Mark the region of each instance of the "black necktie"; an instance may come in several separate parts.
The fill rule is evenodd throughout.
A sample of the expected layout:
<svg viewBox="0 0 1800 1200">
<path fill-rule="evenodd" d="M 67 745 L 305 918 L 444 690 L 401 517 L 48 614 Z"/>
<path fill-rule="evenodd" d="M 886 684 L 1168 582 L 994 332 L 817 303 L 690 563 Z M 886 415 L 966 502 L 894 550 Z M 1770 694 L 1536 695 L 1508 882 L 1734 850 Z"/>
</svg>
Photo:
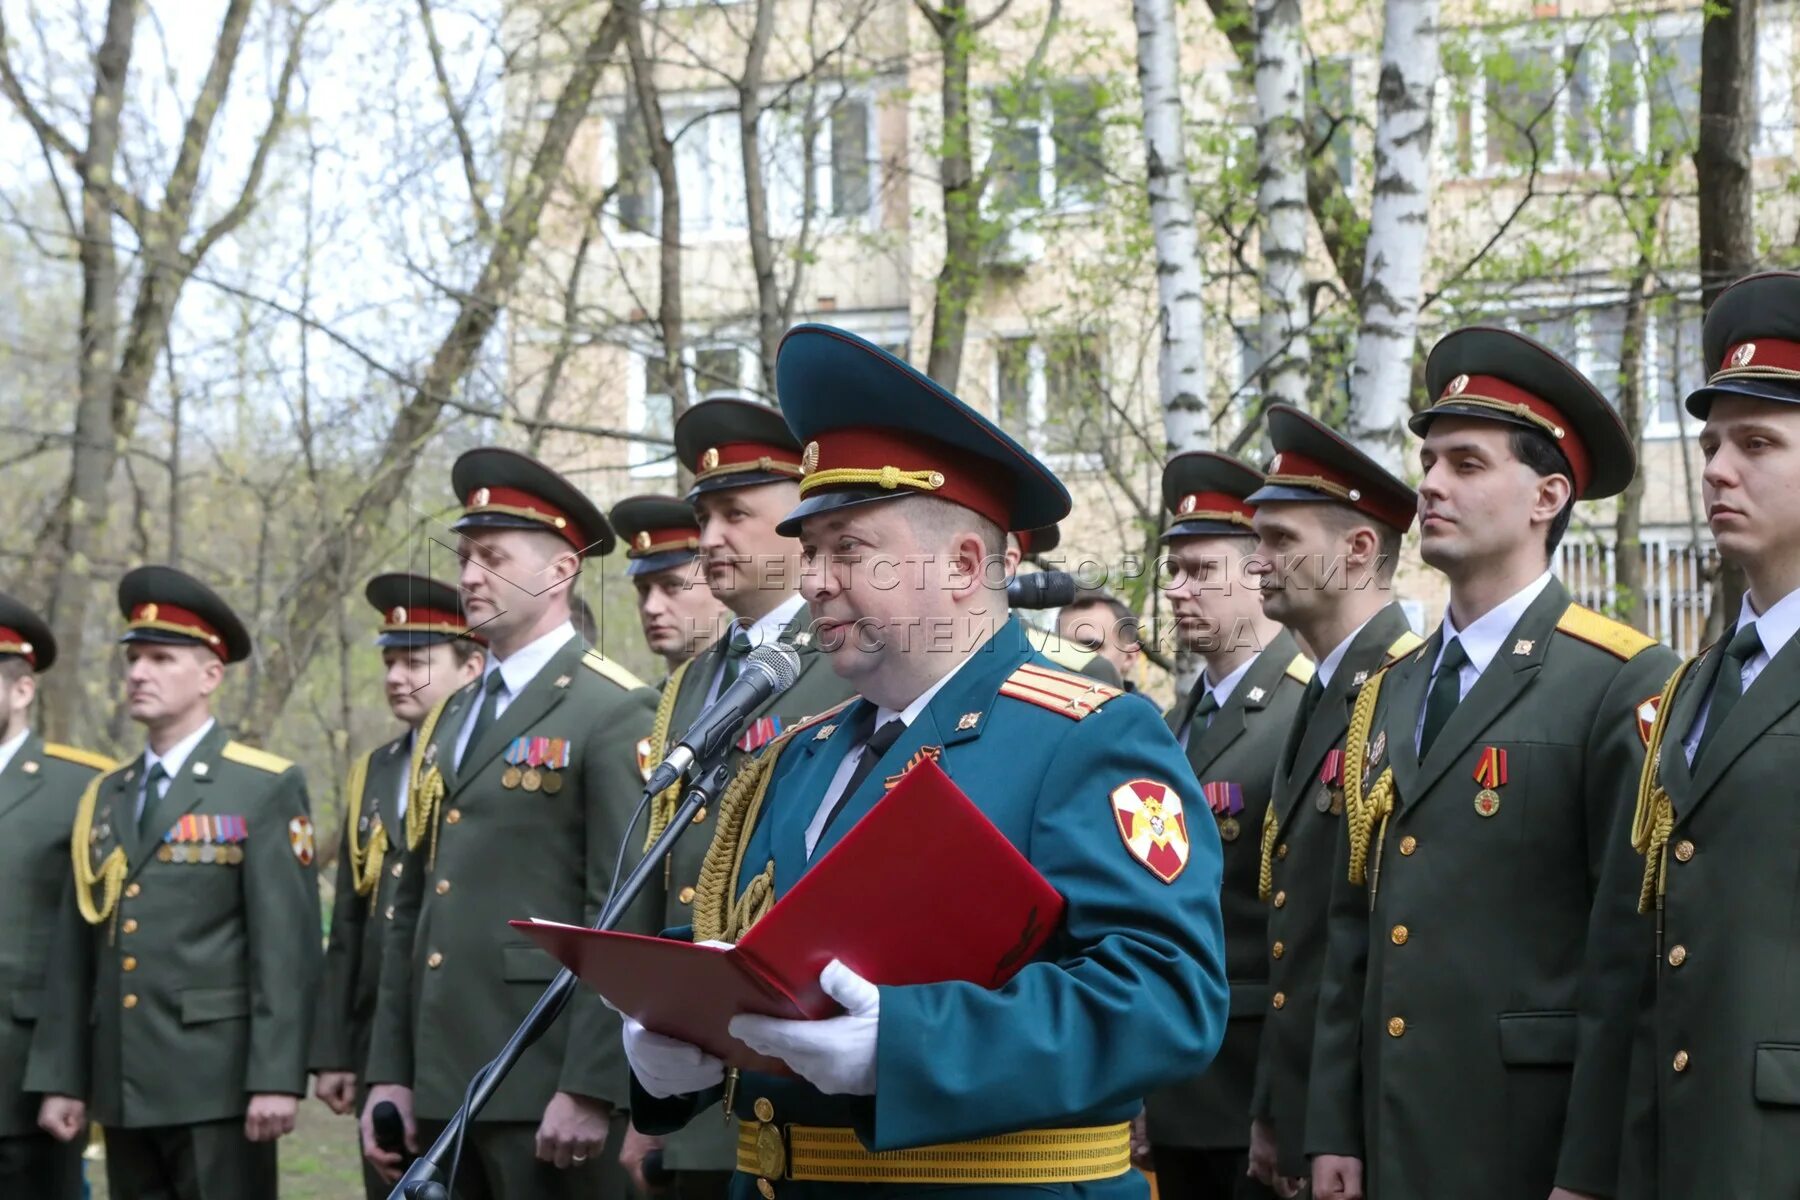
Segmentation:
<svg viewBox="0 0 1800 1200">
<path fill-rule="evenodd" d="M 1281 769 L 1283 778 L 1292 773 L 1294 755 L 1298 752 L 1299 742 L 1304 736 L 1323 697 L 1324 685 L 1316 670 L 1304 691 L 1296 715 L 1295 723 L 1290 732 L 1287 742 L 1287 753 Z"/>
<path fill-rule="evenodd" d="M 743 664 L 752 649 L 751 639 L 747 629 L 734 623 L 728 635 L 720 684 L 721 693 L 735 682 Z"/>
<path fill-rule="evenodd" d="M 898 718 L 891 718 L 877 728 L 873 728 L 877 709 L 870 704 L 859 718 L 857 727 L 858 739 L 862 745 L 861 757 L 842 792 L 836 798 L 820 832 L 821 840 L 850 799 L 873 772 L 881 759 L 905 731 L 906 724 Z"/>
<path fill-rule="evenodd" d="M 1427 697 L 1418 754 L 1422 761 L 1461 699 L 1460 670 L 1469 660 L 1460 638 L 1456 638 L 1446 643 Z"/>
<path fill-rule="evenodd" d="M 143 836 L 145 825 L 149 817 L 150 811 L 160 798 L 162 793 L 161 784 L 170 777 L 160 761 L 151 766 L 146 774 L 141 804 L 137 816 L 138 835 Z"/>
<path fill-rule="evenodd" d="M 1696 764 L 1724 724 L 1742 695 L 1742 673 L 1744 666 L 1762 650 L 1762 642 L 1754 622 L 1738 629 L 1728 644 L 1722 658 L 1704 728 L 1694 756 Z"/>
<path fill-rule="evenodd" d="M 1221 708 L 1216 693 L 1208 686 L 1204 675 L 1197 686 L 1206 689 L 1200 701 L 1194 708 L 1190 716 L 1187 729 L 1183 732 L 1191 739 L 1195 731 L 1203 731 L 1210 727 L 1211 720 Z"/>
<path fill-rule="evenodd" d="M 483 735 L 496 721 L 499 695 L 507 688 L 501 671 L 497 669 L 488 673 L 484 682 L 485 696 L 464 745 L 457 765 L 477 744 Z"/>
</svg>

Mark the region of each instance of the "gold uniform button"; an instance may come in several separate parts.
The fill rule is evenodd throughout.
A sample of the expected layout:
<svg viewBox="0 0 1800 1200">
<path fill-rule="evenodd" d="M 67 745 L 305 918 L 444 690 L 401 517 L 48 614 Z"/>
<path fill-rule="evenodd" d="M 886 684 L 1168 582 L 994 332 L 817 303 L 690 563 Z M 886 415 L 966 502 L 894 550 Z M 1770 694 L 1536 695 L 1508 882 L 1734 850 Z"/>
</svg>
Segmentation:
<svg viewBox="0 0 1800 1200">
<path fill-rule="evenodd" d="M 435 886 L 435 893 L 440 896 L 447 894 L 451 887 L 449 880 L 439 880 Z"/>
<path fill-rule="evenodd" d="M 1695 845 L 1691 840 L 1683 839 L 1674 847 L 1674 855 L 1678 861 L 1685 863 L 1691 860 L 1695 852 Z"/>
<path fill-rule="evenodd" d="M 384 914 L 385 918 L 390 921 L 395 917 L 395 906 L 390 904 L 390 905 L 386 907 Z"/>
<path fill-rule="evenodd" d="M 1678 1050 L 1674 1056 L 1673 1063 L 1673 1069 L 1677 1072 L 1682 1072 L 1686 1070 L 1689 1063 L 1689 1055 L 1687 1051 L 1683 1050 Z"/>
<path fill-rule="evenodd" d="M 1390 1037 L 1397 1038 L 1403 1036 L 1406 1030 L 1406 1024 L 1403 1018 L 1397 1016 L 1389 1019 L 1387 1023 L 1387 1031 Z"/>
<path fill-rule="evenodd" d="M 1404 924 L 1398 924 L 1393 927 L 1390 935 L 1392 942 L 1397 946 L 1406 944 L 1409 938 L 1409 930 Z"/>
<path fill-rule="evenodd" d="M 759 1194 L 765 1200 L 774 1200 L 775 1190 L 771 1181 L 766 1178 L 757 1178 L 757 1186 Z"/>
<path fill-rule="evenodd" d="M 403 868 L 403 862 L 397 860 L 393 865 L 390 872 L 392 877 L 397 878 L 401 877 Z"/>
<path fill-rule="evenodd" d="M 123 959 L 121 965 L 123 971 L 128 972 L 135 971 L 138 965 L 137 960 L 134 956 L 127 955 Z"/>
<path fill-rule="evenodd" d="M 124 933 L 128 934 L 137 932 L 138 926 L 138 921 L 134 918 L 128 918 L 123 923 L 122 928 Z"/>
<path fill-rule="evenodd" d="M 1285 890 L 1281 890 L 1276 892 L 1273 898 L 1273 906 L 1276 908 L 1284 908 L 1287 898 Z"/>
<path fill-rule="evenodd" d="M 1285 954 L 1285 946 L 1283 942 L 1278 940 L 1274 942 L 1271 948 L 1272 958 L 1279 959 Z"/>
<path fill-rule="evenodd" d="M 754 1101 L 753 1108 L 754 1115 L 759 1122 L 768 1123 L 774 1120 L 774 1109 L 771 1101 L 766 1097 L 759 1097 Z"/>
<path fill-rule="evenodd" d="M 1289 848 L 1286 843 L 1281 843 L 1276 849 L 1275 854 L 1277 859 L 1284 860 L 1288 856 Z"/>
<path fill-rule="evenodd" d="M 1272 995 L 1272 1007 L 1278 1010 L 1282 1009 L 1285 1005 L 1286 998 L 1283 992 L 1278 991 Z"/>
<path fill-rule="evenodd" d="M 132 1009 L 136 1007 L 138 1003 L 138 999 L 137 995 L 127 993 L 122 1000 L 122 1004 L 125 1009 Z"/>
<path fill-rule="evenodd" d="M 461 818 L 460 810 L 456 808 L 451 808 L 445 814 L 445 821 L 449 824 L 453 825 L 459 823 Z"/>
<path fill-rule="evenodd" d="M 708 815 L 708 810 L 704 805 L 696 811 L 691 823 L 698 825 L 704 823 Z"/>
<path fill-rule="evenodd" d="M 141 893 L 141 884 L 134 882 L 127 886 L 124 893 L 127 898 L 137 898 Z"/>
<path fill-rule="evenodd" d="M 1673 967 L 1679 967 L 1686 961 L 1687 953 L 1684 945 L 1677 944 L 1671 948 L 1668 954 L 1668 962 Z"/>
<path fill-rule="evenodd" d="M 678 899 L 680 903 L 685 905 L 693 902 L 695 895 L 695 889 L 690 886 L 682 888 L 678 894 Z"/>
<path fill-rule="evenodd" d="M 1416 851 L 1417 845 L 1417 840 L 1415 836 L 1411 835 L 1406 835 L 1400 842 L 1400 853 L 1404 856 L 1410 856 Z"/>
<path fill-rule="evenodd" d="M 427 961 L 428 967 L 434 969 L 439 967 L 443 960 L 443 955 L 439 952 L 434 951 L 428 956 Z"/>
</svg>

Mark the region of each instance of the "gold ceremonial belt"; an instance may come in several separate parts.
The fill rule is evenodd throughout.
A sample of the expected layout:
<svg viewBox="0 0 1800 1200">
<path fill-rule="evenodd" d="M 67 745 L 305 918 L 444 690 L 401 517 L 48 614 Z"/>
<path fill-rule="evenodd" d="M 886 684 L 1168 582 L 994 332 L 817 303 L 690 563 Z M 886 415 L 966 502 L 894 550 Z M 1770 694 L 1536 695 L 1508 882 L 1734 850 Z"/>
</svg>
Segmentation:
<svg viewBox="0 0 1800 1200">
<path fill-rule="evenodd" d="M 1119 1177 L 1131 1168 L 1128 1124 L 1026 1131 L 977 1140 L 883 1152 L 867 1151 L 849 1127 L 778 1126 L 757 1121 L 742 1121 L 739 1127 L 737 1170 L 759 1177 L 759 1188 L 766 1197 L 773 1193 L 768 1181 L 911 1184 L 1044 1184 L 1084 1182 Z"/>
</svg>

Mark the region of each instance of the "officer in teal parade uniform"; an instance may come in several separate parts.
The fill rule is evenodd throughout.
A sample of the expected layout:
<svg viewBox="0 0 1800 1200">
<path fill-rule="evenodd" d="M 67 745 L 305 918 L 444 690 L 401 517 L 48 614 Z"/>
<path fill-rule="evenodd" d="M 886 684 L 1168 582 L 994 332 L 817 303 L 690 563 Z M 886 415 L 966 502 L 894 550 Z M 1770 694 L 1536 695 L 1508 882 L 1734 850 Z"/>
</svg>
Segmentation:
<svg viewBox="0 0 1800 1200">
<path fill-rule="evenodd" d="M 706 871 L 691 934 L 697 940 L 734 941 L 857 823 L 910 764 L 930 756 L 1067 901 L 1066 918 L 1039 955 L 997 991 L 961 982 L 878 988 L 834 961 L 820 978 L 845 1015 L 813 1022 L 738 1015 L 730 1032 L 756 1052 L 785 1061 L 792 1076 L 734 1072 L 697 1048 L 625 1022 L 635 1124 L 653 1134 L 720 1117 L 722 1100 L 741 1122 L 732 1197 L 1060 1195 L 1074 1197 L 1144 1197 L 1148 1184 L 1130 1168 L 1128 1123 L 1152 1087 L 1202 1072 L 1221 1040 L 1228 1004 L 1219 913 L 1220 849 L 1195 777 L 1154 706 L 1044 660 L 1005 607 L 1002 573 L 980 568 L 1005 553 L 1005 532 L 1045 527 L 1069 513 L 1069 494 L 1047 468 L 991 423 L 907 363 L 838 328 L 803 324 L 785 337 L 778 362 L 778 393 L 787 421 L 804 447 L 800 503 L 782 526 L 800 536 L 809 570 L 804 586 L 818 640 L 859 696 L 789 733 L 747 764 L 724 799 Z M 902 563 L 901 587 L 869 587 L 865 566 Z"/>
</svg>

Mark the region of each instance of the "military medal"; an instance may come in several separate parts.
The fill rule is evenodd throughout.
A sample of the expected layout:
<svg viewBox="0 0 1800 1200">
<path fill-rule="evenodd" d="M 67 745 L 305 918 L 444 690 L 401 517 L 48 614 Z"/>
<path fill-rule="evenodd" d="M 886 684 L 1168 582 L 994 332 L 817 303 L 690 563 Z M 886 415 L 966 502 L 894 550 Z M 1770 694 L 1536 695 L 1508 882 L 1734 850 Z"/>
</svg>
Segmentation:
<svg viewBox="0 0 1800 1200">
<path fill-rule="evenodd" d="M 542 784 L 542 775 L 536 767 L 526 768 L 521 777 L 520 786 L 528 792 L 535 792 L 539 790 Z"/>
<path fill-rule="evenodd" d="M 561 738 L 533 738 L 533 763 L 540 768 L 540 786 L 545 795 L 555 795 L 563 788 L 563 773 L 570 763 L 571 752 L 569 739 Z"/>
<path fill-rule="evenodd" d="M 501 774 L 501 785 L 509 790 L 520 788 L 522 783 L 529 754 L 529 739 L 525 737 L 515 737 L 508 745 L 503 755 L 503 761 L 508 764 Z"/>
<path fill-rule="evenodd" d="M 522 775 L 521 770 L 516 766 L 509 766 L 502 772 L 501 781 L 503 787 L 510 790 L 518 788 Z"/>
<path fill-rule="evenodd" d="M 1234 842 L 1241 835 L 1241 826 L 1236 817 L 1244 808 L 1243 792 L 1240 784 L 1224 781 L 1214 781 L 1202 785 L 1203 796 L 1219 822 L 1219 835 L 1224 842 Z"/>
<path fill-rule="evenodd" d="M 1343 781 L 1344 753 L 1342 749 L 1334 748 L 1325 756 L 1319 775 L 1321 790 L 1315 802 L 1316 809 L 1321 813 L 1340 814 L 1343 809 L 1344 800 Z"/>
<path fill-rule="evenodd" d="M 157 851 L 157 858 L 164 863 L 172 861 L 173 857 L 173 848 L 166 844 L 159 847 Z"/>
<path fill-rule="evenodd" d="M 912 755 L 900 772 L 886 777 L 884 781 L 884 791 L 891 790 L 900 783 L 910 771 L 924 761 L 938 762 L 942 753 L 942 746 L 924 746 Z"/>
<path fill-rule="evenodd" d="M 1495 815 L 1500 808 L 1501 798 L 1498 788 L 1504 785 L 1508 780 L 1507 751 L 1501 748 L 1490 746 L 1483 749 L 1473 773 L 1474 778 L 1481 787 L 1474 800 L 1474 809 L 1480 817 L 1489 818 Z"/>
</svg>

